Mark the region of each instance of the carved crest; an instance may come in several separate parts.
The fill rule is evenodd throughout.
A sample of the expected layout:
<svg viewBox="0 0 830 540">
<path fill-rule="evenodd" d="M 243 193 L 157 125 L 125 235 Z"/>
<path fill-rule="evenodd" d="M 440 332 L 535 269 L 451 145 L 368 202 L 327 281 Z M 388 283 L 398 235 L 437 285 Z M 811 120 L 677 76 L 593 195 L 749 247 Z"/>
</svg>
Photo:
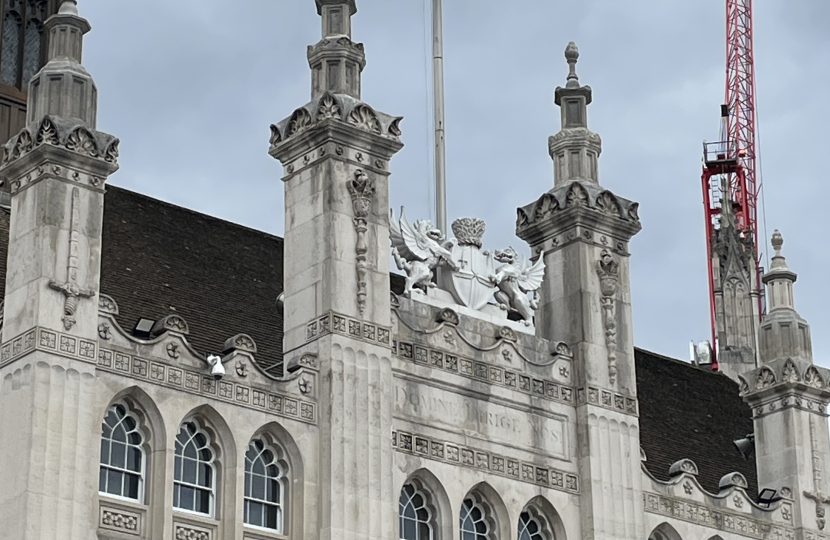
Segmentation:
<svg viewBox="0 0 830 540">
<path fill-rule="evenodd" d="M 494 274 L 495 267 L 493 254 L 481 250 L 481 241 L 485 228 L 484 221 L 477 219 L 463 218 L 453 221 L 452 228 L 458 242 L 451 250 L 451 258 L 458 266 L 458 270 L 442 267 L 439 273 L 439 286 L 450 292 L 458 303 L 476 310 L 483 308 L 493 296 L 494 287 L 490 280 L 490 276 Z"/>
</svg>

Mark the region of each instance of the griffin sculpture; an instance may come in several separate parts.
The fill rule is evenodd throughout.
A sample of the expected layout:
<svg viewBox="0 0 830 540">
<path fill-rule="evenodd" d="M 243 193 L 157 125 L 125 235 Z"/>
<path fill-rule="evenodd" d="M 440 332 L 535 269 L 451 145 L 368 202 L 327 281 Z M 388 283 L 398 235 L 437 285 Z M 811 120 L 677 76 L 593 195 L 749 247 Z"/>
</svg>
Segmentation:
<svg viewBox="0 0 830 540">
<path fill-rule="evenodd" d="M 392 246 L 392 254 L 399 270 L 406 272 L 406 281 L 403 294 L 408 298 L 416 286 L 435 287 L 432 281 L 434 268 L 443 262 L 457 271 L 458 267 L 453 259 L 450 251 L 453 241 L 444 242 L 444 235 L 427 220 L 416 220 L 414 226 L 409 223 L 402 206 L 400 220 L 396 222 L 393 211 L 390 209 L 390 235 Z"/>
<path fill-rule="evenodd" d="M 536 263 L 532 264 L 528 260 L 519 257 L 512 246 L 503 251 L 496 251 L 495 256 L 496 261 L 503 264 L 497 268 L 495 273 L 490 279 L 498 288 L 494 295 L 501 308 L 505 310 L 512 309 L 518 313 L 528 327 L 532 324 L 534 311 L 538 308 L 539 297 L 538 292 L 543 280 L 545 271 L 544 252 L 541 252 Z M 528 293 L 532 293 L 532 298 L 528 298 Z"/>
</svg>

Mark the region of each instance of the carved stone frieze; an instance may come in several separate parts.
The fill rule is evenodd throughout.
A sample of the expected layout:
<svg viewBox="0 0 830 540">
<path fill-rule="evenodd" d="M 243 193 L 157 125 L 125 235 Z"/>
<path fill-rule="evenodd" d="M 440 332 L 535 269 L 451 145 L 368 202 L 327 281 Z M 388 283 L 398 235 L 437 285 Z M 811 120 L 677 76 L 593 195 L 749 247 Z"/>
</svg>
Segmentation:
<svg viewBox="0 0 830 540">
<path fill-rule="evenodd" d="M 168 331 L 179 333 L 185 335 L 189 335 L 189 326 L 182 316 L 176 314 L 169 314 L 155 322 L 151 330 L 152 335 L 160 335 Z"/>
<path fill-rule="evenodd" d="M 531 374 L 467 358 L 454 354 L 422 346 L 416 343 L 393 341 L 392 354 L 404 360 L 452 373 L 474 380 L 489 384 L 508 388 L 549 400 L 574 405 L 573 388 L 547 379 L 543 379 Z"/>
<path fill-rule="evenodd" d="M 653 493 L 645 492 L 644 497 L 645 512 L 673 518 L 746 537 L 762 540 L 795 540 L 795 532 L 792 528 L 757 519 L 749 515 L 733 513 L 713 508 L 707 505 L 687 500 L 682 500 Z"/>
<path fill-rule="evenodd" d="M 121 375 L 198 395 L 203 397 L 232 403 L 236 405 L 311 424 L 316 424 L 316 404 L 248 385 L 225 380 L 217 380 L 204 373 L 158 362 L 114 350 L 102 349 L 97 354 L 97 366 L 100 370 Z"/>
<path fill-rule="evenodd" d="M 367 259 L 368 247 L 366 242 L 367 218 L 371 210 L 375 192 L 375 182 L 361 169 L 354 172 L 354 178 L 348 181 L 347 187 L 352 200 L 353 211 L 355 216 L 354 225 L 357 237 L 355 245 L 357 277 L 357 300 L 360 313 L 364 313 L 366 304 L 368 263 Z"/>
<path fill-rule="evenodd" d="M 391 329 L 386 327 L 354 319 L 335 312 L 328 313 L 306 324 L 306 343 L 313 341 L 329 334 L 337 334 L 346 335 L 352 338 L 380 345 L 387 348 L 391 346 Z"/>
<path fill-rule="evenodd" d="M 400 452 L 417 455 L 423 458 L 484 471 L 501 476 L 570 493 L 579 493 L 579 480 L 578 475 L 555 469 L 524 462 L 520 460 L 482 450 L 396 430 L 393 434 L 393 447 Z"/>
<path fill-rule="evenodd" d="M 188 524 L 174 523 L 174 534 L 173 536 L 174 540 L 213 540 L 213 531 L 210 529 L 200 527 Z"/>
<path fill-rule="evenodd" d="M 98 353 L 98 343 L 89 340 L 39 327 L 35 327 L 4 343 L 0 347 L 0 367 L 10 364 L 37 350 L 46 352 L 90 363 L 95 363 Z"/>
<path fill-rule="evenodd" d="M 609 391 L 594 387 L 586 387 L 577 389 L 577 399 L 579 404 L 588 403 L 600 406 L 604 408 L 636 416 L 638 415 L 638 403 L 636 398 L 617 393 L 613 393 Z"/>
<path fill-rule="evenodd" d="M 102 505 L 99 511 L 99 527 L 119 532 L 124 534 L 138 536 L 141 530 L 141 515 L 138 513 L 109 507 Z"/>
<path fill-rule="evenodd" d="M 602 251 L 600 259 L 597 263 L 597 271 L 600 281 L 601 302 L 602 316 L 608 360 L 609 379 L 611 384 L 615 384 L 617 373 L 617 338 L 616 315 L 616 296 L 619 286 L 619 264 L 613 254 L 607 249 Z"/>
<path fill-rule="evenodd" d="M 59 146 L 76 153 L 101 160 L 113 164 L 117 164 L 119 140 L 111 135 L 88 128 L 85 122 L 78 120 L 71 120 L 46 115 L 38 122 L 24 128 L 4 145 L 3 159 L 2 164 L 6 166 L 40 146 L 45 145 Z"/>
</svg>

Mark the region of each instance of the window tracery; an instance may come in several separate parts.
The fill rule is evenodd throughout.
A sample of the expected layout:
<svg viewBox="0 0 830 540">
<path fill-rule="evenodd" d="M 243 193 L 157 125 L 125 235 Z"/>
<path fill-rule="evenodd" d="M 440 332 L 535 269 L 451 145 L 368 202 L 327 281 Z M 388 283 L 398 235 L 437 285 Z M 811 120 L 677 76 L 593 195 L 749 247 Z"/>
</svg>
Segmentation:
<svg viewBox="0 0 830 540">
<path fill-rule="evenodd" d="M 487 510 L 475 497 L 471 496 L 463 500 L 460 518 L 461 540 L 490 540 L 490 526 L 487 520 Z"/>
<path fill-rule="evenodd" d="M 543 527 L 539 520 L 528 511 L 524 511 L 520 515 L 518 531 L 518 540 L 553 540 L 547 538 L 543 531 Z"/>
<path fill-rule="evenodd" d="M 287 467 L 284 461 L 280 459 L 282 455 L 281 450 L 273 447 L 260 439 L 251 442 L 245 456 L 245 484 L 244 507 L 244 522 L 249 525 L 271 529 L 281 533 L 284 531 L 284 520 L 286 501 L 286 489 Z"/>
<path fill-rule="evenodd" d="M 430 511 L 427 506 L 426 496 L 417 489 L 412 483 L 408 483 L 402 488 L 399 503 L 399 536 L 400 540 L 432 540 L 432 527 Z"/>
<path fill-rule="evenodd" d="M 102 423 L 99 478 L 99 492 L 140 501 L 143 497 L 143 489 L 145 473 L 145 455 L 142 447 L 144 440 L 138 420 L 127 408 L 124 404 L 115 404 L 108 411 Z"/>
<path fill-rule="evenodd" d="M 181 426 L 180 431 L 176 438 L 175 447 L 174 488 L 174 508 L 213 516 L 215 481 L 215 468 L 214 463 L 215 453 L 210 443 L 210 439 L 196 421 L 188 421 Z"/>
</svg>

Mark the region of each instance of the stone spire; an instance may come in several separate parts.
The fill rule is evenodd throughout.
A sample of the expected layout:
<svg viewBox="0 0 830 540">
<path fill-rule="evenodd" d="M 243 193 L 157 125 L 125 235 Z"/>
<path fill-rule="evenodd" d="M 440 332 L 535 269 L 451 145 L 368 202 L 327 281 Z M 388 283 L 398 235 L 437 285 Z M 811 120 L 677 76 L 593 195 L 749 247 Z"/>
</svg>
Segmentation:
<svg viewBox="0 0 830 540">
<path fill-rule="evenodd" d="M 713 232 L 711 255 L 714 281 L 715 314 L 718 362 L 720 372 L 734 379 L 739 375 L 756 367 L 758 326 L 760 318 L 758 277 L 755 264 L 756 250 L 754 237 L 740 228 L 732 208 L 732 201 L 723 200 L 720 227 Z"/>
<path fill-rule="evenodd" d="M 96 128 L 97 104 L 97 91 L 93 79 L 82 65 L 83 35 L 90 31 L 91 27 L 87 20 L 79 15 L 76 0 L 63 0 L 58 13 L 46 20 L 45 27 L 48 38 L 48 62 L 31 80 L 28 102 L 27 123 L 31 124 L 40 120 L 47 115 L 81 120 L 90 128 Z"/>
<path fill-rule="evenodd" d="M 809 324 L 795 311 L 793 285 L 797 278 L 797 274 L 788 268 L 785 258 L 781 253 L 783 238 L 779 231 L 775 230 L 771 242 L 775 251 L 769 271 L 761 278 L 767 289 L 768 312 L 760 326 L 761 343 L 760 356 L 761 363 L 767 363 L 784 358 L 800 358 L 812 362 L 812 353 L 810 329 Z"/>
<path fill-rule="evenodd" d="M 322 17 L 322 40 L 308 49 L 308 59 L 312 74 L 312 100 L 317 99 L 326 92 L 337 94 L 346 94 L 358 100 L 361 96 L 361 75 L 366 63 L 363 45 L 353 42 L 351 38 L 351 18 L 357 11 L 355 0 L 316 0 L 318 14 Z"/>
<path fill-rule="evenodd" d="M 555 104 L 561 108 L 561 131 L 549 139 L 549 153 L 554 162 L 554 185 L 557 186 L 577 180 L 599 183 L 597 161 L 601 151 L 601 140 L 599 136 L 588 129 L 587 114 L 587 106 L 592 102 L 592 91 L 590 86 L 581 86 L 576 71 L 576 66 L 580 53 L 574 42 L 570 42 L 565 51 L 565 57 L 569 66 L 569 72 L 565 87 L 557 87 L 555 91 Z"/>
</svg>

